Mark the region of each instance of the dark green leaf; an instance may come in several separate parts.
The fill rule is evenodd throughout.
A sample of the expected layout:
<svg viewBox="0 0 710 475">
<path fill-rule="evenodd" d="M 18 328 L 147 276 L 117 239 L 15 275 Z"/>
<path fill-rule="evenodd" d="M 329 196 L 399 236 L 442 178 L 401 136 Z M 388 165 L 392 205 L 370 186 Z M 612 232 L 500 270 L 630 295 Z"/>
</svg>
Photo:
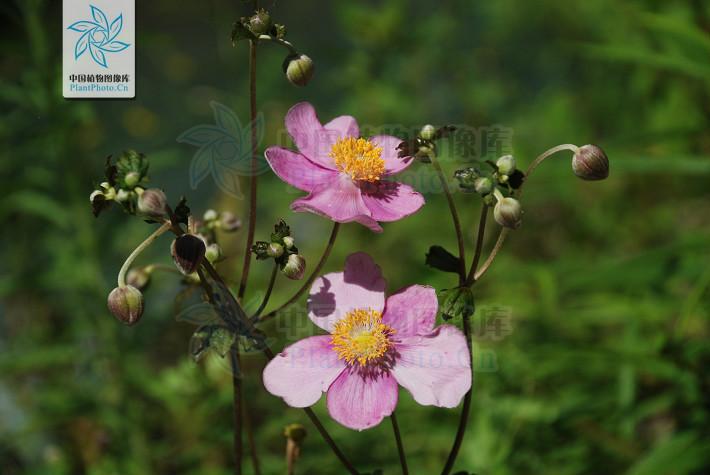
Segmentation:
<svg viewBox="0 0 710 475">
<path fill-rule="evenodd" d="M 437 245 L 431 246 L 426 256 L 425 264 L 436 269 L 446 272 L 459 273 L 460 263 L 459 258 L 455 256 L 442 247 Z"/>
</svg>

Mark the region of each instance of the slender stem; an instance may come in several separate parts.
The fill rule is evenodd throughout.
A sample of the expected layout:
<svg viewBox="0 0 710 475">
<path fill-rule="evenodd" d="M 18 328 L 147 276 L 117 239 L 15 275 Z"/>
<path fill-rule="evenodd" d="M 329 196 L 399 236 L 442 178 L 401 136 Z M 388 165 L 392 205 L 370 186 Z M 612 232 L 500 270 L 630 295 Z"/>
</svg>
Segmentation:
<svg viewBox="0 0 710 475">
<path fill-rule="evenodd" d="M 476 270 L 482 254 L 482 249 L 486 225 L 489 206 L 483 203 L 481 210 L 481 212 L 477 236 L 476 247 L 474 256 L 466 281 L 466 285 L 469 286 L 474 282 Z"/>
<path fill-rule="evenodd" d="M 269 35 L 263 35 L 263 34 L 258 37 L 259 40 L 271 41 L 284 47 L 288 49 L 291 54 L 297 54 L 297 51 L 293 45 L 289 42 L 283 39 L 273 37 Z"/>
<path fill-rule="evenodd" d="M 464 397 L 463 405 L 455 439 L 441 475 L 447 475 L 451 472 L 461 446 L 466 431 L 471 405 L 473 386 L 473 380 L 472 385 Z M 464 316 L 463 321 L 464 332 L 469 350 L 471 361 L 471 367 L 473 371 L 472 339 L 470 320 L 470 316 Z"/>
<path fill-rule="evenodd" d="M 437 173 L 447 199 L 448 204 L 454 225 L 457 239 L 459 258 L 459 278 L 460 284 L 463 284 L 466 278 L 465 250 L 464 239 L 457 210 L 445 175 L 434 152 L 429 153 L 429 157 Z"/>
<path fill-rule="evenodd" d="M 243 413 L 242 402 L 242 388 L 239 364 L 239 353 L 238 342 L 235 342 L 230 349 L 230 357 L 232 369 L 233 399 L 233 408 L 234 436 L 233 447 L 235 460 L 234 475 L 242 475 L 242 470 L 243 449 L 242 432 L 242 417 Z"/>
<path fill-rule="evenodd" d="M 394 411 L 390 417 L 391 422 L 395 439 L 396 440 L 399 457 L 402 470 L 402 475 L 408 475 L 408 471 L 405 453 L 399 428 L 395 413 Z"/>
<path fill-rule="evenodd" d="M 252 461 L 253 470 L 255 475 L 261 475 L 260 464 L 255 440 L 253 432 L 253 428 L 252 421 L 249 410 L 246 400 L 242 400 L 242 406 L 244 410 L 244 420 Z"/>
<path fill-rule="evenodd" d="M 264 296 L 260 305 L 251 319 L 253 320 L 257 319 L 261 314 L 265 308 L 271 296 L 278 273 L 279 267 L 277 263 L 274 263 L 272 271 L 265 295 Z"/>
<path fill-rule="evenodd" d="M 296 293 L 285 303 L 276 309 L 259 318 L 259 321 L 263 321 L 272 318 L 281 311 L 298 300 L 301 296 L 310 286 L 319 274 L 328 258 L 331 252 L 337 237 L 340 226 L 340 223 L 335 222 L 333 226 L 329 240 L 319 261 L 313 271 Z"/>
<path fill-rule="evenodd" d="M 250 81 L 250 99 L 251 141 L 251 162 L 250 185 L 249 210 L 248 218 L 249 222 L 246 242 L 244 252 L 244 259 L 240 284 L 237 297 L 241 300 L 244 296 L 246 289 L 249 273 L 251 261 L 251 249 L 254 239 L 257 209 L 257 188 L 258 184 L 257 169 L 258 165 L 257 146 L 257 136 L 256 117 L 257 113 L 256 104 L 256 78 L 257 42 L 253 39 L 250 43 L 250 59 L 249 63 Z"/>
<path fill-rule="evenodd" d="M 547 150 L 538 156 L 529 166 L 525 173 L 525 180 L 518 190 L 517 196 L 518 200 L 521 197 L 524 185 L 535 169 L 545 160 L 556 153 L 567 150 L 576 153 L 579 149 L 575 144 L 561 144 Z M 490 267 L 503 245 L 510 232 L 509 228 L 501 228 L 498 239 L 486 260 L 481 267 L 475 273 L 472 284 L 480 279 Z"/>
<path fill-rule="evenodd" d="M 144 250 L 161 235 L 170 229 L 170 223 L 164 223 L 150 235 L 139 245 L 134 250 L 128 257 L 123 264 L 118 274 L 117 283 L 119 287 L 126 287 L 125 277 L 131 265 L 140 253 Z"/>
<path fill-rule="evenodd" d="M 318 430 L 325 441 L 341 462 L 352 475 L 359 475 L 359 473 L 340 450 L 325 428 L 315 414 L 310 408 L 304 408 L 304 410 Z"/>
</svg>

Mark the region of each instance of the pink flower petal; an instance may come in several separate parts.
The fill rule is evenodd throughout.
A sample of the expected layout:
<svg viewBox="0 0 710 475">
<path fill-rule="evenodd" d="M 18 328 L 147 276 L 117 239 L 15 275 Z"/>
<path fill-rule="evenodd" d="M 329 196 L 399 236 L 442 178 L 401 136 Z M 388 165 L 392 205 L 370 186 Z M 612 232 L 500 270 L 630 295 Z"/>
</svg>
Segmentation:
<svg viewBox="0 0 710 475">
<path fill-rule="evenodd" d="M 287 347 L 266 365 L 263 374 L 263 383 L 267 390 L 272 394 L 283 398 L 287 404 L 293 407 L 307 407 L 315 404 L 338 376 L 345 368 L 344 362 L 338 358 L 330 343 L 331 336 L 314 336 L 299 341 Z"/>
<path fill-rule="evenodd" d="M 393 136 L 383 135 L 378 135 L 370 138 L 369 140 L 375 143 L 382 148 L 382 158 L 385 162 L 385 174 L 389 175 L 397 173 L 405 169 L 414 161 L 412 157 L 407 157 L 399 158 L 397 147 L 404 141 L 401 139 Z"/>
<path fill-rule="evenodd" d="M 396 406 L 398 398 L 398 389 L 396 380 L 387 372 L 374 371 L 370 372 L 352 368 L 342 372 L 328 390 L 326 398 L 330 415 L 338 422 L 346 427 L 357 430 L 367 429 L 376 426 L 387 416 L 391 415 Z"/>
<path fill-rule="evenodd" d="M 351 116 L 338 116 L 323 126 L 326 129 L 338 132 L 339 138 L 348 137 L 352 137 L 356 138 L 359 137 L 359 129 L 358 124 L 355 118 Z"/>
<path fill-rule="evenodd" d="M 346 259 L 344 272 L 326 274 L 316 279 L 311 288 L 308 301 L 309 316 L 316 325 L 327 331 L 332 332 L 335 323 L 349 312 L 356 309 L 365 309 L 369 308 L 378 311 L 383 311 L 385 306 L 385 294 L 386 282 L 382 275 L 380 267 L 376 265 L 369 255 L 360 252 L 352 254 Z"/>
<path fill-rule="evenodd" d="M 291 210 L 298 212 L 311 212 L 340 223 L 358 222 L 377 232 L 381 233 L 382 229 L 376 221 L 372 219 L 371 214 L 364 202 L 360 188 L 346 175 L 337 173 L 331 181 L 314 188 L 308 196 L 298 199 L 291 204 Z"/>
<path fill-rule="evenodd" d="M 265 156 L 267 161 L 276 175 L 287 183 L 301 190 L 309 192 L 315 188 L 323 184 L 334 180 L 337 172 L 323 168 L 307 159 L 305 156 L 284 148 L 275 146 L 268 148 L 265 152 Z"/>
<path fill-rule="evenodd" d="M 285 124 L 288 131 L 300 152 L 313 162 L 325 168 L 332 170 L 336 169 L 334 162 L 328 155 L 332 146 L 341 136 L 342 129 L 345 124 L 345 120 L 338 120 L 334 125 L 334 129 L 323 128 L 312 105 L 306 102 L 302 102 L 293 106 L 287 113 L 285 119 Z"/>
<path fill-rule="evenodd" d="M 370 211 L 372 218 L 377 221 L 389 222 L 399 220 L 416 212 L 424 205 L 425 201 L 423 196 L 411 187 L 401 183 L 385 181 L 381 181 L 376 184 L 365 183 L 361 184 L 362 198 L 365 204 Z"/>
<path fill-rule="evenodd" d="M 419 404 L 451 408 L 457 406 L 465 394 L 471 387 L 470 354 L 463 333 L 451 325 L 443 325 L 438 327 L 429 335 L 408 338 L 396 346 L 397 360 L 391 371 L 398 383 L 408 390 Z"/>
<path fill-rule="evenodd" d="M 412 285 L 387 298 L 382 322 L 396 330 L 394 338 L 399 339 L 411 336 L 429 334 L 434 328 L 438 306 L 438 302 L 435 289 L 429 286 Z"/>
</svg>

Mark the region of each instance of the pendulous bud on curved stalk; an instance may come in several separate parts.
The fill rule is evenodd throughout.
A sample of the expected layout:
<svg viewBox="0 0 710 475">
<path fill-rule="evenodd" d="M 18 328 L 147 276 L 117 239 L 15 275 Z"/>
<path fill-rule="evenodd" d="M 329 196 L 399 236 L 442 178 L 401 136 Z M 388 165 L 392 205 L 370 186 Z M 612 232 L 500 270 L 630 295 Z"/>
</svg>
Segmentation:
<svg viewBox="0 0 710 475">
<path fill-rule="evenodd" d="M 107 304 L 110 311 L 118 320 L 127 325 L 132 325 L 136 324 L 143 314 L 144 302 L 142 293 L 136 288 L 130 285 L 114 288 L 110 293 L 107 300 Z"/>
<path fill-rule="evenodd" d="M 155 188 L 151 188 L 143 191 L 138 198 L 137 203 L 138 211 L 143 215 L 153 218 L 164 218 L 167 214 L 167 198 L 165 194 L 162 190 Z"/>
<path fill-rule="evenodd" d="M 301 255 L 297 254 L 292 254 L 288 256 L 288 259 L 282 270 L 285 275 L 290 279 L 295 280 L 300 280 L 304 276 L 306 265 L 306 261 Z"/>
<path fill-rule="evenodd" d="M 579 148 L 573 157 L 572 166 L 575 175 L 585 180 L 595 181 L 596 180 L 602 180 L 608 177 L 609 173 L 609 161 L 607 156 L 601 148 L 595 145 L 588 144 Z"/>
<path fill-rule="evenodd" d="M 312 60 L 307 55 L 298 53 L 287 56 L 283 64 L 283 69 L 289 82 L 297 86 L 305 86 L 311 79 L 314 73 L 314 65 Z"/>
<path fill-rule="evenodd" d="M 520 203 L 516 199 L 509 197 L 499 198 L 498 201 L 494 207 L 494 218 L 497 223 L 502 226 L 513 229 L 517 229 L 520 225 L 522 220 L 522 209 Z"/>
<path fill-rule="evenodd" d="M 171 245 L 171 253 L 176 266 L 180 272 L 185 275 L 189 275 L 196 271 L 202 262 L 206 252 L 206 247 L 204 241 L 195 235 L 189 234 L 185 234 L 176 238 Z"/>
</svg>

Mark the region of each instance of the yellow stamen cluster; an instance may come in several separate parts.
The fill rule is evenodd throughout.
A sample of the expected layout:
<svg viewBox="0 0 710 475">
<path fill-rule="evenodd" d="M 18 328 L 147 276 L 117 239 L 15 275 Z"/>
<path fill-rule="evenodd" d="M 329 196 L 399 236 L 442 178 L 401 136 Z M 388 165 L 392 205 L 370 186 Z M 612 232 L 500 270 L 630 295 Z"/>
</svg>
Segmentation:
<svg viewBox="0 0 710 475">
<path fill-rule="evenodd" d="M 369 309 L 358 309 L 350 312 L 342 319 L 336 323 L 332 335 L 331 343 L 339 358 L 350 364 L 357 362 L 362 366 L 375 361 L 383 357 L 391 346 L 390 337 L 396 332 L 389 326 L 382 323 L 382 313 Z"/>
<path fill-rule="evenodd" d="M 335 163 L 339 170 L 351 176 L 353 180 L 358 180 L 370 182 L 374 182 L 378 181 L 385 171 L 385 161 L 381 158 L 382 148 L 367 140 L 362 138 L 357 138 L 347 137 L 338 140 L 332 147 L 329 156 L 334 159 Z"/>
</svg>

